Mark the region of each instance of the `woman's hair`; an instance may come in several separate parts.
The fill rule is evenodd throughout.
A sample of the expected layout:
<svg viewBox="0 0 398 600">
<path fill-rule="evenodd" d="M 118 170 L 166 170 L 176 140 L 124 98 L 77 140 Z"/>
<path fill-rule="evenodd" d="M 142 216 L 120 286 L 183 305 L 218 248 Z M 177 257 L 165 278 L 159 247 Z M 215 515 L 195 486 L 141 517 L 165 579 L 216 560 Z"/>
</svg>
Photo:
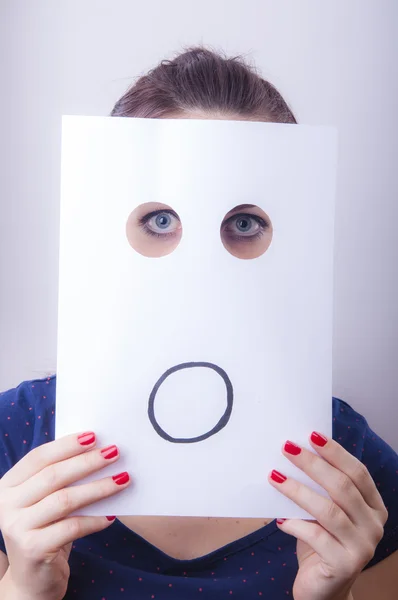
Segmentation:
<svg viewBox="0 0 398 600">
<path fill-rule="evenodd" d="M 116 103 L 110 116 L 152 118 L 171 118 L 194 112 L 215 113 L 226 115 L 237 115 L 248 120 L 257 120 L 284 123 L 297 123 L 294 115 L 281 95 L 273 85 L 259 76 L 254 67 L 250 66 L 240 57 L 227 58 L 218 53 L 202 47 L 194 47 L 188 49 L 171 60 L 164 60 L 147 74 L 138 78 L 135 82 Z"/>
</svg>

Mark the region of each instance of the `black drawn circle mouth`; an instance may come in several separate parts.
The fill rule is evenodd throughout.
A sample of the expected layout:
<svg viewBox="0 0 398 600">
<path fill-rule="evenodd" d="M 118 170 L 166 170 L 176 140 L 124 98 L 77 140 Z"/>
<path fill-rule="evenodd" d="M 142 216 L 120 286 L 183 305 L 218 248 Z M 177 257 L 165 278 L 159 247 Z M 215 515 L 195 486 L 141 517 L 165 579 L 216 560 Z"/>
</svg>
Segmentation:
<svg viewBox="0 0 398 600">
<path fill-rule="evenodd" d="M 152 390 L 149 398 L 148 407 L 148 416 L 151 423 L 158 435 L 167 441 L 174 443 L 196 443 L 207 439 L 222 430 L 227 424 L 230 418 L 233 406 L 233 389 L 232 384 L 226 372 L 220 367 L 212 363 L 206 362 L 188 362 L 176 365 L 167 370 L 158 380 Z M 222 416 L 212 429 L 198 436 L 189 438 L 177 438 L 170 435 L 161 427 L 157 421 L 155 414 L 155 403 L 157 392 L 166 379 L 178 371 L 192 368 L 207 368 L 211 369 L 215 372 L 223 379 L 226 390 L 226 407 Z"/>
</svg>

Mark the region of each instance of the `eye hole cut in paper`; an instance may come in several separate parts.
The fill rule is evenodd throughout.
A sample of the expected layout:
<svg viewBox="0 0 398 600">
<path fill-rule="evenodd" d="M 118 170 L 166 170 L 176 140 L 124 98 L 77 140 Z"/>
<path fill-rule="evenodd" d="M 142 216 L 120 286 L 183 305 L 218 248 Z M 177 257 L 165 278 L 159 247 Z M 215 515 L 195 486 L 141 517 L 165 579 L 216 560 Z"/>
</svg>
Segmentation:
<svg viewBox="0 0 398 600">
<path fill-rule="evenodd" d="M 250 204 L 244 204 L 237 206 L 227 213 L 221 225 L 220 232 L 221 240 L 226 250 L 235 257 L 242 259 L 252 259 L 257 258 L 266 252 L 271 243 L 273 235 L 273 229 L 271 221 L 268 215 L 260 207 Z"/>
<path fill-rule="evenodd" d="M 177 213 L 169 206 L 165 204 L 153 202 L 149 202 L 140 205 L 133 210 L 127 219 L 126 228 L 126 234 L 130 246 L 140 254 L 147 257 L 160 257 L 165 256 L 173 252 L 180 242 L 182 235 L 182 226 L 181 221 Z"/>
<path fill-rule="evenodd" d="M 231 416 L 233 405 L 233 386 L 228 376 L 224 370 L 215 364 L 207 362 L 187 362 L 172 367 L 163 374 L 156 383 L 149 397 L 148 410 L 148 416 L 151 423 L 158 435 L 167 441 L 174 443 L 193 443 L 203 441 L 214 435 L 223 429 L 227 424 Z M 171 376 L 182 370 L 200 368 L 210 369 L 220 376 L 225 385 L 226 401 L 226 407 L 221 417 L 215 425 L 209 430 L 199 435 L 192 437 L 176 437 L 169 434 L 165 430 L 159 423 L 155 414 L 155 403 L 158 392 L 164 382 Z"/>
</svg>

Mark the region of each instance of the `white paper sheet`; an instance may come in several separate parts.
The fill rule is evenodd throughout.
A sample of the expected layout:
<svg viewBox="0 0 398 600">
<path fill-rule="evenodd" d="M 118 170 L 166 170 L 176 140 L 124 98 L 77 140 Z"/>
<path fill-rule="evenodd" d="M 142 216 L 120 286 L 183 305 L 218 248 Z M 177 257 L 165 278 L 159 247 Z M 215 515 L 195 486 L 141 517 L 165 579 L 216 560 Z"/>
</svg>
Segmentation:
<svg viewBox="0 0 398 600">
<path fill-rule="evenodd" d="M 320 491 L 319 487 L 280 454 L 286 438 L 306 447 L 312 430 L 332 435 L 332 285 L 336 142 L 336 131 L 329 127 L 229 121 L 132 119 L 127 118 L 67 116 L 63 118 L 56 437 L 85 430 L 95 430 L 100 445 L 118 444 L 122 458 L 85 481 L 128 470 L 135 484 L 120 494 L 81 510 L 80 514 L 220 516 L 229 517 L 306 517 L 310 516 L 276 491 L 267 483 L 267 473 L 274 468 Z M 181 240 L 172 253 L 158 258 L 147 258 L 132 248 L 126 236 L 126 224 L 134 208 L 148 202 L 165 204 L 178 215 L 182 229 Z M 229 254 L 219 235 L 224 218 L 235 207 L 246 203 L 263 209 L 272 223 L 272 241 L 267 251 L 257 258 L 245 260 Z M 233 242 L 245 252 L 247 240 Z M 159 237 L 144 234 L 158 245 Z"/>
</svg>

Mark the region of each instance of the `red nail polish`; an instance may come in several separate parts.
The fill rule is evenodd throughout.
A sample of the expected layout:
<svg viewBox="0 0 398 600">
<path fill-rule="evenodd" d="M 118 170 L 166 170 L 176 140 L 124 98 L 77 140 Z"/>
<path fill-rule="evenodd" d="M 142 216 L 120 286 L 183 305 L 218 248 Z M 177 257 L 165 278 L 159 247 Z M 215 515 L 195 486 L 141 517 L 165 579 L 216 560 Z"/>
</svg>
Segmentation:
<svg viewBox="0 0 398 600">
<path fill-rule="evenodd" d="M 112 476 L 112 478 L 117 485 L 122 485 L 128 482 L 130 478 L 128 473 L 127 472 L 123 472 L 116 475 Z"/>
<path fill-rule="evenodd" d="M 276 521 L 279 525 L 284 523 L 287 520 L 284 518 L 279 518 L 277 519 L 276 520 Z"/>
<path fill-rule="evenodd" d="M 283 483 L 285 480 L 286 482 L 287 477 L 275 470 L 274 469 L 271 473 L 271 479 L 276 482 L 279 483 Z"/>
<path fill-rule="evenodd" d="M 106 517 L 108 521 L 112 521 L 116 519 L 116 516 L 106 516 Z"/>
<path fill-rule="evenodd" d="M 290 441 L 286 441 L 284 448 L 285 452 L 295 456 L 300 454 L 302 449 L 297 445 Z"/>
<path fill-rule="evenodd" d="M 324 447 L 328 441 L 327 438 L 322 435 L 321 434 L 314 431 L 311 435 L 311 441 L 316 445 L 322 447 Z"/>
<path fill-rule="evenodd" d="M 116 457 L 118 454 L 118 449 L 116 445 L 111 445 L 101 450 L 101 453 L 104 459 L 110 459 Z"/>
<path fill-rule="evenodd" d="M 94 443 L 95 439 L 95 434 L 92 432 L 86 432 L 84 433 L 83 433 L 78 436 L 78 443 L 85 446 Z"/>
</svg>

